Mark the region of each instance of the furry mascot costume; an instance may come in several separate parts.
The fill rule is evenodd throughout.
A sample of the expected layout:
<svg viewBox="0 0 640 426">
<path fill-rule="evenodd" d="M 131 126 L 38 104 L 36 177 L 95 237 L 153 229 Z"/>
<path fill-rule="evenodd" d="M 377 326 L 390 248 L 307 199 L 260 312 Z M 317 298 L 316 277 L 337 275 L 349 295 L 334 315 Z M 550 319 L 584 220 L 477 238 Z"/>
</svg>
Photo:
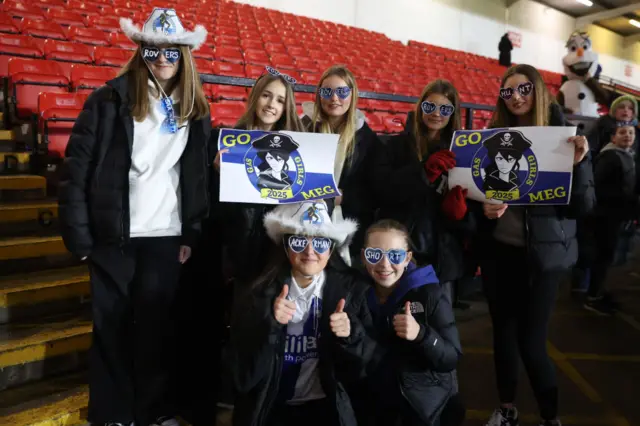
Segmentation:
<svg viewBox="0 0 640 426">
<path fill-rule="evenodd" d="M 585 32 L 574 32 L 566 43 L 567 54 L 563 59 L 564 70 L 563 83 L 557 96 L 558 103 L 563 106 L 566 112 L 587 117 L 598 117 L 598 103 L 608 105 L 609 97 L 599 84 L 598 77 L 601 71 L 601 67 L 598 62 L 598 54 L 592 50 L 592 44 L 589 35 Z M 583 133 L 588 131 L 594 121 L 572 121 Z"/>
</svg>

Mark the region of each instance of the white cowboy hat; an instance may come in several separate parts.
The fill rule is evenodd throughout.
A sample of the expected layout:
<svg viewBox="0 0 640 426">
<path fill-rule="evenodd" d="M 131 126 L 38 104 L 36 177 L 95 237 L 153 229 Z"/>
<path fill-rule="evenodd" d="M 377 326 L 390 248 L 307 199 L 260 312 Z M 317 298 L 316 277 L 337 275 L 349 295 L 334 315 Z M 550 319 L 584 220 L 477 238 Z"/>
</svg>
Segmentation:
<svg viewBox="0 0 640 426">
<path fill-rule="evenodd" d="M 120 18 L 120 27 L 128 38 L 137 43 L 148 43 L 154 45 L 167 44 L 184 45 L 189 46 L 193 50 L 197 49 L 205 42 L 207 35 L 207 30 L 201 25 L 196 25 L 192 32 L 186 31 L 181 22 L 174 9 L 159 8 L 155 8 L 152 12 L 141 30 L 131 19 L 125 18 Z"/>
<path fill-rule="evenodd" d="M 284 235 L 291 234 L 326 237 L 334 241 L 338 246 L 342 246 L 350 242 L 350 237 L 356 232 L 358 225 L 356 221 L 348 219 L 332 222 L 327 210 L 326 202 L 322 201 L 307 201 L 300 203 L 280 205 L 265 215 L 264 224 L 267 234 L 275 244 L 282 244 Z"/>
</svg>

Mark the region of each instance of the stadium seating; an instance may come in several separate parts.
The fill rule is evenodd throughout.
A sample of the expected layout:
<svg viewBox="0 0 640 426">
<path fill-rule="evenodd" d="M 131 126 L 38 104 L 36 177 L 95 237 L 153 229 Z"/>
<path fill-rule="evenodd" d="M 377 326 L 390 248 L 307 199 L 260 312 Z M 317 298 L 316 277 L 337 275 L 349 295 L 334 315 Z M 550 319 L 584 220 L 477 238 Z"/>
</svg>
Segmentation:
<svg viewBox="0 0 640 426">
<path fill-rule="evenodd" d="M 75 120 L 81 111 L 84 103 L 88 95 L 80 93 L 41 93 L 38 99 L 39 130 L 43 137 L 43 142 L 47 144 L 48 153 L 51 157 L 58 158 L 64 157 L 64 152 Z"/>
<path fill-rule="evenodd" d="M 264 73 L 266 64 L 294 77 L 301 84 L 317 85 L 324 69 L 336 63 L 346 64 L 355 74 L 361 91 L 411 96 L 418 96 L 429 81 L 438 78 L 449 78 L 458 89 L 463 102 L 490 105 L 494 104 L 504 69 L 493 59 L 413 41 L 406 45 L 375 32 L 248 5 L 219 0 L 188 1 L 178 0 L 174 6 L 187 28 L 198 22 L 207 28 L 209 36 L 205 45 L 193 54 L 199 73 L 256 79 Z M 0 77 L 7 77 L 11 93 L 4 97 L 15 104 L 18 117 L 25 118 L 34 113 L 47 122 L 49 149 L 62 156 L 65 140 L 51 133 L 70 124 L 52 124 L 50 109 L 61 115 L 58 107 L 51 106 L 53 101 L 70 102 L 74 107 L 64 109 L 68 117 L 78 113 L 78 102 L 84 99 L 79 93 L 86 94 L 113 77 L 128 60 L 135 46 L 119 29 L 118 17 L 130 17 L 140 25 L 155 6 L 167 6 L 158 0 L 138 2 L 123 0 L 6 0 L 0 6 Z M 205 84 L 205 93 L 211 104 L 211 115 L 214 125 L 232 125 L 243 112 L 248 93 L 245 87 Z M 371 127 L 377 132 L 396 132 L 402 129 L 406 115 L 415 106 L 406 102 L 360 99 L 358 107 L 364 111 Z M 554 95 L 562 82 L 559 73 L 542 72 Z M 475 110 L 473 118 L 474 127 L 486 127 L 491 112 Z M 315 100 L 314 94 L 298 93 L 295 98 L 299 113 L 302 103 Z M 331 49 L 318 48 L 330 45 Z"/>
</svg>

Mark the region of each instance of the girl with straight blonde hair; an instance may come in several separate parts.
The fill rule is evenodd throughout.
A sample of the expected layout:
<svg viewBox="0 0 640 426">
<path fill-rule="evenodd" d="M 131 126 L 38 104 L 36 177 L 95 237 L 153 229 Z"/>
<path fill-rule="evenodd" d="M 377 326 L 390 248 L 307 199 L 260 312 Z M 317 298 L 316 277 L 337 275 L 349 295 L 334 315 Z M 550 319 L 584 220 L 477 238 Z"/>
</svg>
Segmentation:
<svg viewBox="0 0 640 426">
<path fill-rule="evenodd" d="M 95 425 L 130 425 L 177 426 L 177 408 L 173 390 L 177 352 L 175 308 L 182 266 L 189 258 L 208 208 L 207 144 L 211 130 L 208 108 L 190 51 L 203 45 L 207 31 L 200 25 L 190 32 L 184 29 L 174 9 L 155 8 L 141 30 L 128 19 L 120 19 L 122 30 L 138 47 L 120 75 L 90 95 L 73 128 L 66 151 L 59 198 L 62 237 L 68 250 L 88 263 L 91 284 L 93 323 L 93 339 L 90 356 L 88 421 Z"/>
<path fill-rule="evenodd" d="M 360 223 L 360 227 L 350 247 L 351 258 L 359 262 L 359 248 L 364 240 L 364 230 L 373 222 L 375 212 L 383 195 L 377 186 L 384 179 L 378 172 L 376 165 L 384 161 L 383 146 L 380 140 L 366 122 L 364 114 L 357 107 L 359 94 L 355 77 L 345 66 L 335 65 L 326 70 L 321 77 L 316 93 L 315 102 L 303 104 L 303 122 L 309 131 L 317 133 L 332 133 L 340 135 L 334 166 L 334 176 L 342 194 L 333 200 L 335 209 L 332 208 L 334 217 L 341 217 L 355 219 Z"/>
</svg>

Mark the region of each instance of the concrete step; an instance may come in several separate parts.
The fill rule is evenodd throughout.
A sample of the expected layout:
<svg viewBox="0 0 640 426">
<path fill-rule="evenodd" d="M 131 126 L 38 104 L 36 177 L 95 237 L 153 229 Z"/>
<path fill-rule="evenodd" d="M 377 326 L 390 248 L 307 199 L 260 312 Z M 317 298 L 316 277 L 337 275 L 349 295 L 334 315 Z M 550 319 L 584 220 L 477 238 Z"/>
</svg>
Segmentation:
<svg viewBox="0 0 640 426">
<path fill-rule="evenodd" d="M 0 130 L 0 141 L 11 141 L 15 140 L 15 134 L 13 130 Z"/>
<path fill-rule="evenodd" d="M 61 312 L 71 312 L 78 309 L 82 303 L 87 302 L 90 294 L 89 275 L 86 266 L 74 267 L 50 270 L 7 276 L 0 278 L 0 325 L 37 316 L 43 316 Z"/>
<path fill-rule="evenodd" d="M 15 201 L 29 199 L 41 199 L 45 197 L 46 193 L 47 184 L 46 180 L 43 176 L 23 174 L 9 174 L 7 175 L 0 175 L 0 200 L 5 201 Z"/>
<path fill-rule="evenodd" d="M 73 426 L 85 424 L 88 404 L 88 390 L 85 373 L 62 376 L 8 390 L 0 393 L 0 425 L 7 426 Z"/>
<path fill-rule="evenodd" d="M 23 259 L 39 257 L 60 255 L 68 253 L 60 236 L 51 236 L 49 237 L 12 237 L 0 239 L 0 261 L 19 259 Z"/>
<path fill-rule="evenodd" d="M 57 374 L 76 371 L 86 366 L 87 354 L 91 341 L 92 326 L 88 312 L 73 314 L 30 321 L 23 321 L 19 324 L 12 324 L 0 326 L 0 391 L 39 380 Z"/>
<path fill-rule="evenodd" d="M 39 236 L 51 236 L 59 233 L 58 228 L 58 209 L 57 200 L 41 200 L 0 203 L 0 233 L 3 237 L 36 235 Z"/>
</svg>

